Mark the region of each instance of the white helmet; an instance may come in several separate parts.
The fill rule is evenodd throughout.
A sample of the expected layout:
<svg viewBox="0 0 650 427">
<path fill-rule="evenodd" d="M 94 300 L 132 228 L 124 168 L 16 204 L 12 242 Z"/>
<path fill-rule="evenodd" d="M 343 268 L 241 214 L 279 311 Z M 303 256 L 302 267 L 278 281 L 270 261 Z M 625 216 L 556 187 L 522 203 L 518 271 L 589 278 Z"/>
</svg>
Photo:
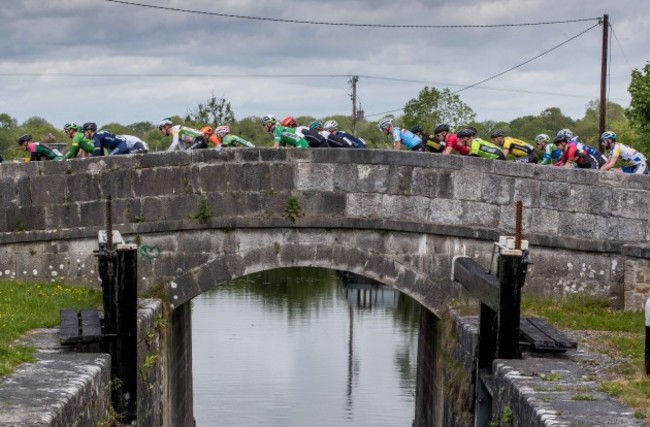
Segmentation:
<svg viewBox="0 0 650 427">
<path fill-rule="evenodd" d="M 538 143 L 547 143 L 550 141 L 550 137 L 546 134 L 540 134 L 535 137 L 535 141 Z"/>
<path fill-rule="evenodd" d="M 385 119 L 380 120 L 378 124 L 379 129 L 383 131 L 384 129 L 390 125 L 391 127 L 393 124 L 392 119 L 388 118 L 383 118 Z"/>
<path fill-rule="evenodd" d="M 222 137 L 225 135 L 230 133 L 230 127 L 227 125 L 224 125 L 217 127 L 214 132 L 214 133 L 220 137 Z"/>
<path fill-rule="evenodd" d="M 324 123 L 323 128 L 326 130 L 336 129 L 338 128 L 338 124 L 336 121 L 332 120 L 331 120 Z"/>
<path fill-rule="evenodd" d="M 262 124 L 266 125 L 267 124 L 276 124 L 277 122 L 277 120 L 273 115 L 269 114 L 267 115 L 265 115 L 262 119 Z"/>
<path fill-rule="evenodd" d="M 569 129 L 561 129 L 558 133 L 558 134 L 556 135 L 561 136 L 559 135 L 566 136 L 568 140 L 569 140 L 573 138 L 573 132 Z"/>
<path fill-rule="evenodd" d="M 166 126 L 169 125 L 173 125 L 173 122 L 168 118 L 164 118 L 166 119 L 162 119 L 158 124 L 158 128 L 161 129 Z"/>
</svg>

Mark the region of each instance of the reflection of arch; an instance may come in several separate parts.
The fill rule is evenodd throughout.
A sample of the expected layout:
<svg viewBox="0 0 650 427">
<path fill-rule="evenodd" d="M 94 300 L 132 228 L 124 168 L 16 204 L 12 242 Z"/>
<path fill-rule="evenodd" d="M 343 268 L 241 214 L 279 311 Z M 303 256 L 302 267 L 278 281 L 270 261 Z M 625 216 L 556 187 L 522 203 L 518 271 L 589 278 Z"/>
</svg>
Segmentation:
<svg viewBox="0 0 650 427">
<path fill-rule="evenodd" d="M 431 248 L 446 244 L 448 237 L 415 233 L 383 233 L 367 230 L 274 230 L 238 230 L 228 233 L 227 238 L 232 251 L 222 246 L 223 252 L 211 255 L 206 261 L 175 277 L 166 284 L 167 291 L 171 299 L 171 308 L 175 309 L 196 296 L 219 285 L 249 274 L 280 268 L 293 267 L 318 267 L 352 272 L 392 287 L 410 296 L 440 317 L 446 308 L 451 286 L 447 267 L 437 268 L 449 262 L 435 262 Z M 441 255 L 446 259 L 454 255 L 445 253 Z"/>
</svg>

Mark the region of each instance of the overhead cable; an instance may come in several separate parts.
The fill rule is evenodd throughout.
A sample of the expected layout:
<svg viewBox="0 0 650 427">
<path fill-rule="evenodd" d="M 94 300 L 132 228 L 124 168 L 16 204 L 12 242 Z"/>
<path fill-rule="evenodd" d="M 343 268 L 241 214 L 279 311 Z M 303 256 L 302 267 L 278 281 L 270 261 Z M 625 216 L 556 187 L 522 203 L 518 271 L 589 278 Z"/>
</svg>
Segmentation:
<svg viewBox="0 0 650 427">
<path fill-rule="evenodd" d="M 451 24 L 442 25 L 392 24 L 373 24 L 351 23 L 341 23 L 325 21 L 315 21 L 254 16 L 202 11 L 139 3 L 120 0 L 103 0 L 112 3 L 170 11 L 228 18 L 263 21 L 313 25 L 330 26 L 361 27 L 387 28 L 444 29 L 485 28 L 520 27 L 546 25 L 563 24 L 599 20 L 599 17 L 591 18 L 581 18 L 569 20 L 551 21 L 522 23 L 470 25 L 466 24 L 457 25 Z"/>
</svg>

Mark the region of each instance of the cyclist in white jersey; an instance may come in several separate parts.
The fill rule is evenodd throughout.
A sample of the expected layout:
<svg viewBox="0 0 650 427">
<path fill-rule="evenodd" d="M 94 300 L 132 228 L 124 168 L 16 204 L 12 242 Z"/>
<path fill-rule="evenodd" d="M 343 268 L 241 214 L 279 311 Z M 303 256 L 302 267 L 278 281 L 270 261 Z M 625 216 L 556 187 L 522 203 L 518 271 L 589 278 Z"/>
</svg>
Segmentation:
<svg viewBox="0 0 650 427">
<path fill-rule="evenodd" d="M 648 165 L 646 157 L 638 151 L 624 144 L 616 142 L 617 138 L 617 134 L 611 131 L 606 131 L 601 136 L 601 144 L 605 150 L 611 150 L 611 154 L 608 160 L 600 169 L 604 171 L 611 170 L 614 166 L 619 158 L 631 164 L 622 168 L 621 171 L 626 173 L 639 174 L 648 174 Z"/>
</svg>

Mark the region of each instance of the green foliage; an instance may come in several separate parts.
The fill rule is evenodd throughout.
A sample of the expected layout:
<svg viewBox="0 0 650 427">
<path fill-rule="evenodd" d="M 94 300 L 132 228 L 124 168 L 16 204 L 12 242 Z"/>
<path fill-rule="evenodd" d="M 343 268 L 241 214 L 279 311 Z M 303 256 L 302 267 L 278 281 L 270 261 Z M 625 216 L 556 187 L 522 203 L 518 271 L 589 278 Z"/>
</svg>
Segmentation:
<svg viewBox="0 0 650 427">
<path fill-rule="evenodd" d="M 200 128 L 206 125 L 210 125 L 214 128 L 220 125 L 231 124 L 235 123 L 235 117 L 229 101 L 224 98 L 218 98 L 212 93 L 211 97 L 204 103 L 200 103 L 195 109 L 188 111 L 185 120 L 187 122 L 192 126 Z"/>
<path fill-rule="evenodd" d="M 59 310 L 63 308 L 97 308 L 102 306 L 101 294 L 100 290 L 65 286 L 61 284 L 50 284 L 28 283 L 3 280 L 0 283 L 0 376 L 9 374 L 15 366 L 21 363 L 32 360 L 33 349 L 15 344 L 15 340 L 28 330 L 36 328 L 52 328 L 60 323 Z"/>
<path fill-rule="evenodd" d="M 640 137 L 636 147 L 647 154 L 650 154 L 650 62 L 648 62 L 642 70 L 635 69 L 632 71 L 631 80 L 628 90 L 631 96 L 630 106 L 626 111 L 626 115 L 630 121 L 633 128 L 638 132 Z"/>
<path fill-rule="evenodd" d="M 212 216 L 211 211 L 209 207 L 208 201 L 206 198 L 202 198 L 199 204 L 198 210 L 194 217 L 196 219 L 200 222 L 206 224 Z"/>
<path fill-rule="evenodd" d="M 304 214 L 297 198 L 295 197 L 290 197 L 287 202 L 285 212 L 287 218 L 294 222 L 300 217 L 304 215 Z"/>
<path fill-rule="evenodd" d="M 420 92 L 417 98 L 409 100 L 405 105 L 401 125 L 407 129 L 415 125 L 420 125 L 431 130 L 439 124 L 444 123 L 449 124 L 453 128 L 468 124 L 474 120 L 476 115 L 470 107 L 461 100 L 459 95 L 451 93 L 448 89 L 439 90 L 433 87 L 430 88 L 425 86 Z"/>
<path fill-rule="evenodd" d="M 553 138 L 557 133 L 561 129 L 574 127 L 575 121 L 562 113 L 560 108 L 554 107 L 545 109 L 537 116 L 530 115 L 515 119 L 510 122 L 506 133 L 513 137 L 528 141 L 532 141 L 536 135 L 543 133 L 547 134 Z"/>
</svg>

